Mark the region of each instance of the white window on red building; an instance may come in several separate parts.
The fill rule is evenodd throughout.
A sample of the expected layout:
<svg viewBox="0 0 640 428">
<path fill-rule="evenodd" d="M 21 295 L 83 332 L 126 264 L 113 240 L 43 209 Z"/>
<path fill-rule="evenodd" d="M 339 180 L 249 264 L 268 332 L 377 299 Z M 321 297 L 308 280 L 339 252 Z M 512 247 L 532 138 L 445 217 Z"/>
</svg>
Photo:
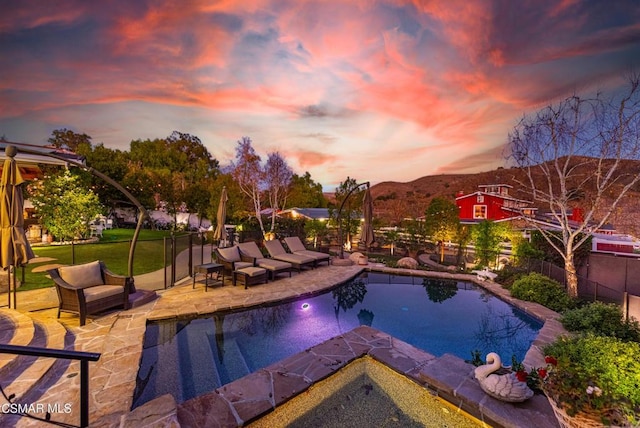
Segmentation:
<svg viewBox="0 0 640 428">
<path fill-rule="evenodd" d="M 486 219 L 487 217 L 487 206 L 485 205 L 474 205 L 473 210 L 473 218 L 476 219 Z"/>
<path fill-rule="evenodd" d="M 477 195 L 477 203 L 484 203 L 484 195 Z"/>
</svg>

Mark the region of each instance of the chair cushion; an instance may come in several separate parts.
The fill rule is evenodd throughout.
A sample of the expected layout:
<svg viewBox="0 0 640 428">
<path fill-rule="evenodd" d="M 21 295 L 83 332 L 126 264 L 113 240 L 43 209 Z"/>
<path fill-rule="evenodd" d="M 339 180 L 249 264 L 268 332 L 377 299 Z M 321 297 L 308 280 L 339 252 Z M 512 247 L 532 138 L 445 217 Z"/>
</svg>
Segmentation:
<svg viewBox="0 0 640 428">
<path fill-rule="evenodd" d="M 84 288 L 99 285 L 103 285 L 104 283 L 102 276 L 100 261 L 95 261 L 89 263 L 78 265 L 58 267 L 59 276 L 66 282 L 79 288 Z"/>
<path fill-rule="evenodd" d="M 254 266 L 253 265 L 253 264 L 249 262 L 235 262 L 234 264 L 235 270 L 238 270 L 246 268 Z"/>
<path fill-rule="evenodd" d="M 230 262 L 237 262 L 241 261 L 241 257 L 237 246 L 232 246 L 234 247 L 222 248 L 218 248 L 218 251 L 221 256 L 225 259 Z"/>
<path fill-rule="evenodd" d="M 236 272 L 245 274 L 246 275 L 250 277 L 253 277 L 265 274 L 266 270 L 262 268 L 256 267 L 246 267 L 241 269 L 237 269 Z"/>
<path fill-rule="evenodd" d="M 265 241 L 265 246 L 272 258 L 282 254 L 287 254 L 287 253 L 281 243 L 277 240 L 272 240 L 270 241 Z"/>
<path fill-rule="evenodd" d="M 261 258 L 256 260 L 257 265 L 268 270 L 276 271 L 279 270 L 290 268 L 292 267 L 291 263 L 286 262 L 273 259 L 265 258 Z"/>
<path fill-rule="evenodd" d="M 86 301 L 90 302 L 103 299 L 109 297 L 124 293 L 124 287 L 120 286 L 110 285 L 99 285 L 84 289 L 84 293 Z"/>
<path fill-rule="evenodd" d="M 314 258 L 301 254 L 284 253 L 273 257 L 277 258 L 279 260 L 295 264 L 303 264 L 312 263 L 316 260 Z"/>
<path fill-rule="evenodd" d="M 246 242 L 238 244 L 238 246 L 241 252 L 246 255 L 253 258 L 260 259 L 264 257 L 264 256 L 255 242 L 251 241 L 250 242 Z"/>
<path fill-rule="evenodd" d="M 310 250 L 304 250 L 302 251 L 296 251 L 295 254 L 297 254 L 305 256 L 310 257 L 318 261 L 320 261 L 329 260 L 331 256 L 328 254 L 314 251 Z"/>
<path fill-rule="evenodd" d="M 302 242 L 299 237 L 295 236 L 293 237 L 288 237 L 284 238 L 285 241 L 291 252 L 294 253 L 301 251 L 305 251 L 307 250 Z"/>
</svg>

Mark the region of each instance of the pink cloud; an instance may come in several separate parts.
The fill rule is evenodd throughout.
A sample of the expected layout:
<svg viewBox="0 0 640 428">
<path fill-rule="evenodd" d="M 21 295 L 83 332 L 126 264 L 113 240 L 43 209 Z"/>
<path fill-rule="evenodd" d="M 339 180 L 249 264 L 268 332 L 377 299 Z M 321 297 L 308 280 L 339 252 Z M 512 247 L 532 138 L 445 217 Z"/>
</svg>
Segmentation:
<svg viewBox="0 0 640 428">
<path fill-rule="evenodd" d="M 603 6 L 598 2 L 524 0 L 520 2 L 392 0 L 348 2 L 335 0 L 275 2 L 270 0 L 244 2 L 196 0 L 187 2 L 159 1 L 147 5 L 137 2 L 122 2 L 119 8 L 109 4 L 75 1 L 54 7 L 32 0 L 12 3 L 0 18 L 0 30 L 10 43 L 2 45 L 3 53 L 12 59 L 0 80 L 0 120 L 10 124 L 13 118 L 36 122 L 48 117 L 47 128 L 63 118 L 80 125 L 103 114 L 105 138 L 115 139 L 114 124 L 105 122 L 125 104 L 140 103 L 136 113 L 167 111 L 158 127 L 194 127 L 181 131 L 209 135 L 216 145 L 231 144 L 244 132 L 267 134 L 273 147 L 283 143 L 299 166 L 337 173 L 349 172 L 347 157 L 353 153 L 371 153 L 371 166 L 381 157 L 427 165 L 435 152 L 447 160 L 459 158 L 461 153 L 477 153 L 500 144 L 518 116 L 552 98 L 597 83 L 607 85 L 640 56 L 640 12 L 616 2 Z M 470 160 L 461 159 L 441 168 L 469 168 Z M 130 125 L 121 131 L 133 140 L 139 130 Z M 382 174 L 390 168 L 373 168 L 370 173 Z M 393 155 L 385 146 L 400 148 Z M 404 173 L 401 167 L 393 167 L 394 174 Z M 96 130 L 102 129 L 98 120 L 92 123 Z"/>
<path fill-rule="evenodd" d="M 294 150 L 292 151 L 287 151 L 286 154 L 287 158 L 295 159 L 298 164 L 304 171 L 312 168 L 316 168 L 335 161 L 339 158 L 337 156 L 317 151 L 309 150 Z"/>
</svg>

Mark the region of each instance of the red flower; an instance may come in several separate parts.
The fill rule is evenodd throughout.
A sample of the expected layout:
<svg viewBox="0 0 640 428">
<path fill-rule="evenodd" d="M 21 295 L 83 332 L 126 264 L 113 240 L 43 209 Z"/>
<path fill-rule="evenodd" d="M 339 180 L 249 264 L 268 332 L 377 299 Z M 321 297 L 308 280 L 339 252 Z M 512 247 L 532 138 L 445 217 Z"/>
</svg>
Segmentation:
<svg viewBox="0 0 640 428">
<path fill-rule="evenodd" d="M 554 366 L 558 365 L 557 364 L 557 359 L 551 356 L 545 356 L 545 363 L 550 364 Z"/>
<path fill-rule="evenodd" d="M 547 376 L 547 370 L 543 368 L 540 368 L 536 371 L 538 372 L 538 376 L 542 379 L 545 379 Z"/>
<path fill-rule="evenodd" d="M 522 370 L 520 370 L 516 372 L 516 376 L 518 380 L 522 382 L 526 382 L 527 380 L 528 375 L 527 375 L 526 371 Z"/>
</svg>

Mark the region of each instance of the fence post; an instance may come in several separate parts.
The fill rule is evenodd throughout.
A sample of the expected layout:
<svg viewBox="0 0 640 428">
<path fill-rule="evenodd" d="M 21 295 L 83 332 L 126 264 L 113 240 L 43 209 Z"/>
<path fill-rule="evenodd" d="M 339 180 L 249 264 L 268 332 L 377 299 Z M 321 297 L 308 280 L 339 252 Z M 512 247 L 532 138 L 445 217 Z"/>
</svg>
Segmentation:
<svg viewBox="0 0 640 428">
<path fill-rule="evenodd" d="M 188 252 L 189 257 L 188 262 L 188 268 L 189 276 L 193 276 L 193 234 L 189 233 L 188 237 L 189 253 Z"/>
<path fill-rule="evenodd" d="M 163 237 L 163 262 L 164 276 L 163 274 L 164 288 L 166 291 L 167 287 L 167 236 Z"/>
<path fill-rule="evenodd" d="M 72 263 L 72 265 L 75 265 L 75 246 L 73 238 L 71 241 Z"/>
<path fill-rule="evenodd" d="M 172 288 L 175 284 L 176 280 L 176 257 L 177 259 L 176 250 L 176 239 L 175 235 L 171 232 L 171 284 Z"/>
<path fill-rule="evenodd" d="M 204 254 L 205 240 L 205 236 L 207 236 L 203 233 L 200 234 L 201 252 L 201 257 L 200 264 L 204 264 Z"/>
</svg>

